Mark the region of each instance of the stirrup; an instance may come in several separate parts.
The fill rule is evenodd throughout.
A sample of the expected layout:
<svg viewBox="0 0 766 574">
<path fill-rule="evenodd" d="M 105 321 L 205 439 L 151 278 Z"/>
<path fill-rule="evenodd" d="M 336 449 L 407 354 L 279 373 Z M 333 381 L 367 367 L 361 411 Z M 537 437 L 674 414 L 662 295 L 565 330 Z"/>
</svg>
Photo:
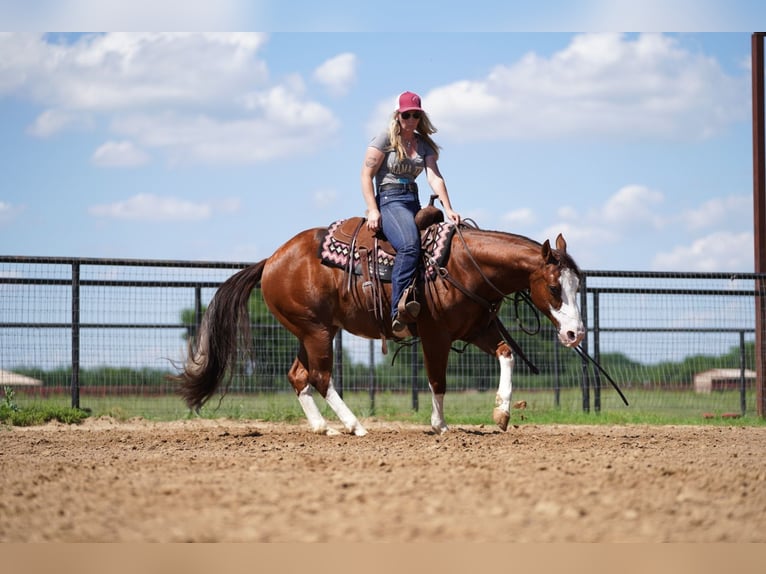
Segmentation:
<svg viewBox="0 0 766 574">
<path fill-rule="evenodd" d="M 418 316 L 421 308 L 420 303 L 413 298 L 411 301 L 406 300 L 412 295 L 414 298 L 414 287 L 410 286 L 404 290 L 397 306 L 397 311 L 405 322 L 414 322 Z"/>
<path fill-rule="evenodd" d="M 398 312 L 392 319 L 392 329 L 394 336 L 394 340 L 400 340 L 414 336 L 412 329 L 410 327 L 411 323 L 407 323 L 405 318 Z"/>
<path fill-rule="evenodd" d="M 407 325 L 403 319 L 401 318 L 398 312 L 397 315 L 393 318 L 392 325 L 392 329 L 395 335 L 399 335 L 403 333 L 407 330 Z"/>
</svg>

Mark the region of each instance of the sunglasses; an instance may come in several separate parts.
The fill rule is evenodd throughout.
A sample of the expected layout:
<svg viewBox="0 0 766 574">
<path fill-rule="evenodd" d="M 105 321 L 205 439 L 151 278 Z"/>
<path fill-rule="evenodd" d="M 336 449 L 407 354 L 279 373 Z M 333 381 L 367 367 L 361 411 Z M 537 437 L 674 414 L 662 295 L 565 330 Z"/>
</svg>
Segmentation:
<svg viewBox="0 0 766 574">
<path fill-rule="evenodd" d="M 411 117 L 415 119 L 420 119 L 422 113 L 418 112 L 404 112 L 399 115 L 403 118 L 401 119 L 407 120 Z"/>
</svg>

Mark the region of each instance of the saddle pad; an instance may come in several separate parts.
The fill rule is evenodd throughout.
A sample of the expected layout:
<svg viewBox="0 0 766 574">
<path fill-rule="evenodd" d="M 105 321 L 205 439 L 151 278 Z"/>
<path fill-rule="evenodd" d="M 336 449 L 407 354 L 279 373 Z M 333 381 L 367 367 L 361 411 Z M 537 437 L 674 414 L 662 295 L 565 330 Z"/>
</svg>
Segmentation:
<svg viewBox="0 0 766 574">
<path fill-rule="evenodd" d="M 332 267 L 350 270 L 356 275 L 362 275 L 359 249 L 367 249 L 369 270 L 371 275 L 377 274 L 382 281 L 390 282 L 395 255 L 395 251 L 388 241 L 381 239 L 376 240 L 367 234 L 360 232 L 355 240 L 347 231 L 352 227 L 366 230 L 366 226 L 361 225 L 361 218 L 341 219 L 328 226 L 320 243 L 318 256 L 323 264 Z M 430 278 L 436 273 L 436 267 L 444 266 L 449 257 L 452 236 L 456 230 L 452 223 L 440 222 L 432 225 L 421 233 L 423 259 L 427 261 L 427 270 Z M 352 241 L 354 246 L 352 255 Z"/>
</svg>

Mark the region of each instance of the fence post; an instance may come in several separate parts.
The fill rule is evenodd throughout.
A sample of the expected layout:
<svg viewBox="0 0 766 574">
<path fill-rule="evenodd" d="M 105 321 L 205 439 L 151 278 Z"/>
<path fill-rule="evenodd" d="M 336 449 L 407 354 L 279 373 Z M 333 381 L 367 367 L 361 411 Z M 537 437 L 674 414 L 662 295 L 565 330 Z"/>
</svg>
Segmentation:
<svg viewBox="0 0 766 574">
<path fill-rule="evenodd" d="M 740 330 L 740 407 L 741 415 L 745 417 L 746 411 L 746 380 L 745 375 L 746 363 L 745 340 L 745 332 Z"/>
<path fill-rule="evenodd" d="M 560 343 L 555 328 L 552 332 L 553 338 L 553 356 L 554 378 L 554 403 L 555 407 L 560 408 L 561 381 L 560 364 L 559 360 L 560 352 Z"/>
<path fill-rule="evenodd" d="M 73 261 L 72 266 L 72 285 L 71 292 L 72 296 L 71 305 L 72 318 L 71 325 L 72 366 L 71 385 L 71 406 L 76 409 L 80 409 L 80 382 L 79 378 L 80 364 L 80 261 Z"/>
<path fill-rule="evenodd" d="M 375 375 L 375 352 L 374 348 L 375 340 L 371 339 L 369 342 L 369 376 L 368 385 L 370 401 L 370 414 L 375 415 L 375 398 L 376 393 L 375 382 L 376 382 Z"/>
<path fill-rule="evenodd" d="M 342 335 L 343 331 L 342 329 L 337 332 L 335 337 L 334 364 L 335 375 L 334 378 L 334 385 L 339 396 L 343 399 L 343 346 Z"/>
<path fill-rule="evenodd" d="M 593 355 L 596 363 L 600 363 L 600 328 L 599 292 L 594 289 L 593 294 Z M 598 369 L 594 369 L 594 409 L 596 413 L 600 413 L 601 409 L 601 384 L 600 373 Z"/>
<path fill-rule="evenodd" d="M 412 399 L 412 407 L 415 412 L 419 412 L 419 398 L 417 385 L 418 377 L 418 350 L 417 345 L 413 345 L 410 347 L 411 359 L 411 377 Z"/>
<path fill-rule="evenodd" d="M 582 404 L 583 412 L 590 413 L 590 401 L 589 384 L 587 360 L 583 357 L 581 360 L 581 374 Z M 580 312 L 585 328 L 585 336 L 582 341 L 581 346 L 586 353 L 588 349 L 587 306 L 587 295 L 586 276 L 583 274 L 582 282 L 580 289 L 581 308 Z"/>
<path fill-rule="evenodd" d="M 766 272 L 766 249 L 763 244 L 766 239 L 766 168 L 764 160 L 765 135 L 764 100 L 764 32 L 755 32 L 751 38 L 752 118 L 753 144 L 753 192 L 755 272 L 759 274 Z M 766 303 L 763 292 L 766 287 L 766 281 L 760 277 L 755 281 L 755 336 L 756 390 L 756 404 L 757 414 L 761 417 L 766 417 L 766 332 Z"/>
</svg>

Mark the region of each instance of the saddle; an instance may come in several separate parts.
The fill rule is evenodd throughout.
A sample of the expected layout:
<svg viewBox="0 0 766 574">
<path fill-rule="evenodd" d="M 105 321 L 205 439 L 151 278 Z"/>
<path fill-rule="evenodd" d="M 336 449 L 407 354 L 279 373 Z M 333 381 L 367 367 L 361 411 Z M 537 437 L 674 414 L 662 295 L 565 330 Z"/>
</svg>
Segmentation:
<svg viewBox="0 0 766 574">
<path fill-rule="evenodd" d="M 355 217 L 336 221 L 327 228 L 320 242 L 318 257 L 324 265 L 344 269 L 346 273 L 346 289 L 350 293 L 356 277 L 361 277 L 368 311 L 374 315 L 379 325 L 383 340 L 383 351 L 386 355 L 385 333 L 390 329 L 388 315 L 384 310 L 382 282 L 390 282 L 396 251 L 381 231 L 374 233 L 367 228 L 365 218 Z M 443 212 L 434 206 L 432 197 L 431 203 L 416 214 L 415 221 L 421 233 L 421 253 L 426 277 L 432 279 L 436 276 L 438 269 L 446 264 L 455 228 L 453 224 L 445 222 Z"/>
<path fill-rule="evenodd" d="M 385 282 L 390 282 L 396 251 L 381 231 L 374 233 L 367 228 L 365 218 L 353 217 L 336 221 L 329 226 L 320 243 L 319 258 L 324 265 L 344 269 L 351 275 L 376 277 Z M 443 212 L 434 206 L 430 205 L 423 208 L 416 214 L 415 221 L 421 233 L 422 252 L 430 267 L 441 265 L 447 260 L 454 227 L 451 223 L 445 223 Z"/>
</svg>

